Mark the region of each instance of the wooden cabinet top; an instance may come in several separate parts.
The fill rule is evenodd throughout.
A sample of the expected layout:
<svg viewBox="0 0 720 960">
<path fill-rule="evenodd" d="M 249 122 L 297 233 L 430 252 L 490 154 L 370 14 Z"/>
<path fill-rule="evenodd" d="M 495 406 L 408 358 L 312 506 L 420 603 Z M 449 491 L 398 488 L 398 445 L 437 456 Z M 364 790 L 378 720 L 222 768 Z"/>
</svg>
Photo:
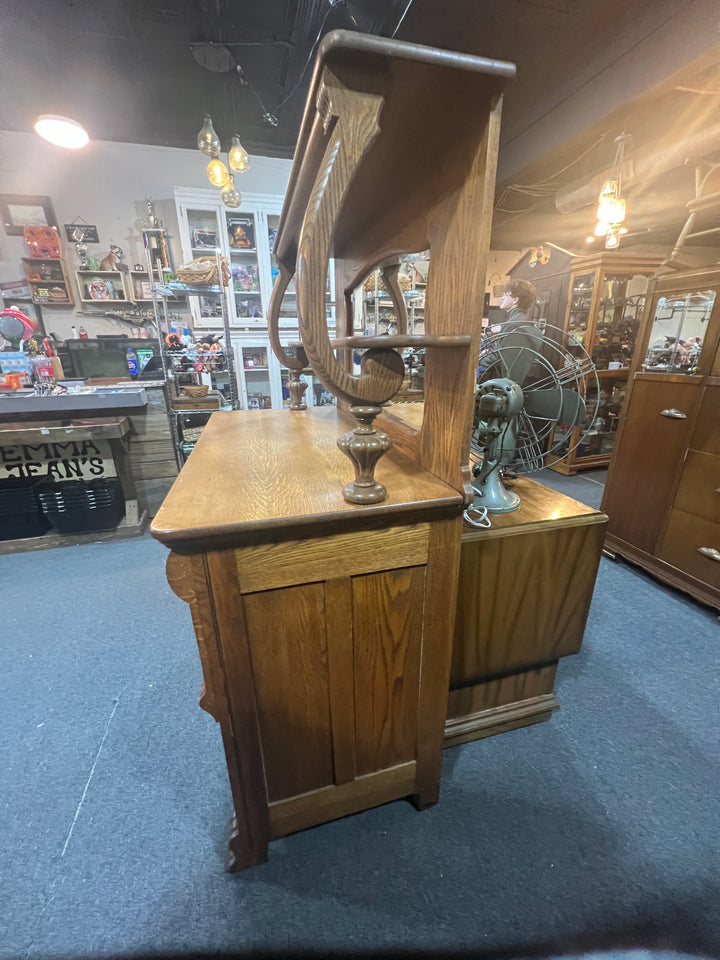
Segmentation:
<svg viewBox="0 0 720 960">
<path fill-rule="evenodd" d="M 385 102 L 379 122 L 380 131 L 354 175 L 342 204 L 342 217 L 335 225 L 333 240 L 335 257 L 379 262 L 383 255 L 373 259 L 398 232 L 398 223 L 407 225 L 401 246 L 390 244 L 389 251 L 427 249 L 425 216 L 428 209 L 449 195 L 467 176 L 491 108 L 515 74 L 514 64 L 339 29 L 325 35 L 319 48 L 274 249 L 275 258 L 294 273 L 297 258 L 299 233 L 333 128 L 330 103 L 324 81 L 326 68 L 353 90 L 382 97 Z M 356 118 L 354 135 L 368 119 Z"/>
<path fill-rule="evenodd" d="M 601 512 L 554 490 L 528 477 L 520 476 L 515 481 L 507 482 L 508 486 L 520 496 L 521 504 L 518 510 L 502 514 L 489 514 L 492 527 L 485 529 L 463 527 L 463 542 L 470 540 L 480 540 L 539 532 L 545 529 L 557 529 L 562 527 L 607 522 L 607 516 Z"/>
<path fill-rule="evenodd" d="M 195 448 L 153 522 L 151 533 L 165 544 L 189 543 L 195 547 L 222 539 L 239 546 L 264 540 L 296 539 L 333 532 L 458 515 L 462 510 L 462 497 L 458 492 L 394 449 L 381 460 L 376 477 L 388 487 L 389 495 L 381 504 L 359 506 L 344 501 L 342 486 L 352 477 L 349 462 L 336 446 L 338 434 L 356 424 L 333 408 L 316 408 L 293 413 L 283 410 L 221 412 L 213 414 Z"/>
</svg>

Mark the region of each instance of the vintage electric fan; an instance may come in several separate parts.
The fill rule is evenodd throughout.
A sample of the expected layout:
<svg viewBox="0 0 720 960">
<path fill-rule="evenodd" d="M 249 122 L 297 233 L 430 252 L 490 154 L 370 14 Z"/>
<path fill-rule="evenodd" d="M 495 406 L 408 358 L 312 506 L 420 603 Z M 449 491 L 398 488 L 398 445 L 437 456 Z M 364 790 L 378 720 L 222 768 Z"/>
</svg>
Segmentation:
<svg viewBox="0 0 720 960">
<path fill-rule="evenodd" d="M 489 513 L 509 512 L 520 507 L 520 497 L 502 484 L 502 473 L 527 473 L 543 468 L 546 454 L 564 457 L 570 452 L 569 442 L 575 427 L 585 423 L 585 434 L 595 417 L 599 400 L 599 386 L 594 364 L 580 342 L 557 328 L 547 324 L 542 332 L 535 326 L 529 324 L 483 338 L 481 346 L 472 451 L 483 458 L 474 465 L 475 508 L 486 507 Z"/>
</svg>

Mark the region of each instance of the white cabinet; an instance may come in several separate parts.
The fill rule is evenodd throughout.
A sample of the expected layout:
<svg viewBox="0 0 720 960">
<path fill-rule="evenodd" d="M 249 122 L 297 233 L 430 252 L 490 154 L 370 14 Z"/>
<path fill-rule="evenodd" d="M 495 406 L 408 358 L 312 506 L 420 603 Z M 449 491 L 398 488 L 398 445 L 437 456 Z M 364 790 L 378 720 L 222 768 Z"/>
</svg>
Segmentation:
<svg viewBox="0 0 720 960">
<path fill-rule="evenodd" d="M 226 295 L 241 406 L 246 409 L 279 408 L 288 403 L 287 376 L 271 349 L 267 333 L 267 315 L 273 284 L 278 271 L 272 253 L 283 200 L 281 196 L 262 194 L 243 194 L 242 206 L 234 211 L 223 206 L 218 190 L 174 188 L 180 231 L 183 263 L 219 250 L 230 264 L 232 279 Z M 222 314 L 218 295 L 188 295 L 195 332 L 220 331 Z M 299 341 L 295 284 L 293 279 L 284 297 L 279 320 L 280 338 L 286 343 Z M 306 395 L 308 406 L 331 400 L 320 385 L 313 382 L 312 373 L 308 370 L 306 375 L 309 385 Z M 335 328 L 334 269 L 330 266 L 327 297 L 327 315 L 332 337 Z"/>
</svg>

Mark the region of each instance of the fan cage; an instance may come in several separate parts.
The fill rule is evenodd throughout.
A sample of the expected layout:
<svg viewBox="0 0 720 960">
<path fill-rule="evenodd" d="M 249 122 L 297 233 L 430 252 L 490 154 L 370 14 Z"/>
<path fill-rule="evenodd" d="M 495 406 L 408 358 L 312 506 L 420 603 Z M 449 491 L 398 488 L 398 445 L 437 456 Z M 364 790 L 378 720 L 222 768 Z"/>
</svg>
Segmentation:
<svg viewBox="0 0 720 960">
<path fill-rule="evenodd" d="M 558 413 L 552 417 L 531 416 L 524 411 L 508 422 L 500 439 L 500 451 L 513 421 L 516 429 L 515 453 L 512 459 L 502 461 L 505 469 L 520 473 L 531 473 L 543 468 L 547 455 L 562 460 L 581 445 L 591 430 L 598 413 L 600 401 L 600 382 L 592 359 L 579 340 L 555 325 L 544 323 L 542 329 L 535 327 L 543 336 L 538 349 L 522 347 L 533 355 L 531 370 L 532 383 L 520 386 L 526 399 L 536 390 L 558 389 Z M 511 331 L 504 331 L 484 337 L 481 341 L 478 368 L 478 389 L 489 380 L 503 377 L 502 369 L 510 364 L 502 362 L 505 340 L 509 333 L 521 331 L 523 327 L 516 327 Z M 574 444 L 572 439 L 579 426 L 560 424 L 562 409 L 562 389 L 576 390 L 585 402 L 585 416 Z M 475 424 L 471 440 L 471 453 L 474 459 L 482 458 L 483 448 L 480 438 L 481 425 Z M 511 348 L 515 356 L 518 350 L 516 345 Z"/>
</svg>

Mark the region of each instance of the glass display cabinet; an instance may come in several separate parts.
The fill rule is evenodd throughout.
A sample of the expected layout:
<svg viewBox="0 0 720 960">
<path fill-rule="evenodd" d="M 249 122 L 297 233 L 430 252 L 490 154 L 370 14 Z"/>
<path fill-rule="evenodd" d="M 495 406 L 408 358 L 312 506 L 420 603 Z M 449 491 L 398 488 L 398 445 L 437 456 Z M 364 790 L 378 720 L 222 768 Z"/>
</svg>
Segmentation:
<svg viewBox="0 0 720 960">
<path fill-rule="evenodd" d="M 580 470 L 604 466 L 610 462 L 617 436 L 617 429 L 626 395 L 628 377 L 642 334 L 643 313 L 649 281 L 659 264 L 659 259 L 613 253 L 604 253 L 575 260 L 571 271 L 564 331 L 567 349 L 572 353 L 582 347 L 591 355 L 598 374 L 599 396 L 594 397 L 593 377 L 588 382 L 588 410 L 596 414 L 595 420 L 573 428 L 558 424 L 550 443 L 557 443 L 559 432 L 564 440 L 557 453 L 547 457 L 547 466 L 566 475 L 574 475 Z"/>
<path fill-rule="evenodd" d="M 219 250 L 222 256 L 227 257 L 231 273 L 231 282 L 227 297 L 227 311 L 241 407 L 248 409 L 281 408 L 287 401 L 287 371 L 283 370 L 271 349 L 267 333 L 267 312 L 274 282 L 279 269 L 272 253 L 282 204 L 281 196 L 244 193 L 241 207 L 234 210 L 225 208 L 217 190 L 174 188 L 180 233 L 183 263 Z M 195 332 L 220 332 L 222 328 L 222 308 L 221 295 L 206 294 L 188 297 Z M 279 326 L 283 340 L 290 343 L 299 341 L 296 286 L 293 278 L 284 296 L 280 313 Z M 330 402 L 330 396 L 307 372 L 309 388 L 305 396 L 308 406 Z M 334 327 L 334 276 L 331 268 L 327 289 L 327 317 L 330 328 Z"/>
<path fill-rule="evenodd" d="M 697 599 L 720 608 L 720 376 L 720 270 L 708 268 L 663 275 L 652 281 L 644 330 L 630 374 L 626 407 L 619 431 L 617 449 L 608 476 L 602 508 L 610 517 L 606 546 L 609 551 L 620 554 Z"/>
</svg>

